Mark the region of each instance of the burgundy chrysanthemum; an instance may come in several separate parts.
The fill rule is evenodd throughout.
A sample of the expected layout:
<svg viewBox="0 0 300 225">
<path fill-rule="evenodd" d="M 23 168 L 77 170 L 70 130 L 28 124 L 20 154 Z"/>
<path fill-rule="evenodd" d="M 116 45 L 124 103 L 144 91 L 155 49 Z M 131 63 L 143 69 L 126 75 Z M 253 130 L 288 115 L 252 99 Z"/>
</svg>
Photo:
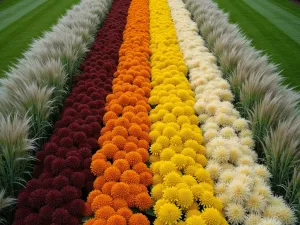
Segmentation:
<svg viewBox="0 0 300 225">
<path fill-rule="evenodd" d="M 62 175 L 68 178 L 69 179 L 70 179 L 72 174 L 73 174 L 74 171 L 72 169 L 68 168 L 64 169 L 63 171 L 61 171 L 59 175 Z"/>
<path fill-rule="evenodd" d="M 32 213 L 32 210 L 30 208 L 26 207 L 22 208 L 20 208 L 16 211 L 15 215 L 15 219 L 18 220 L 22 220 L 20 219 L 24 220 L 25 217 L 31 213 Z"/>
<path fill-rule="evenodd" d="M 60 158 L 65 158 L 66 154 L 69 152 L 69 148 L 61 147 L 59 147 L 57 153 L 56 151 L 56 156 Z"/>
<path fill-rule="evenodd" d="M 63 195 L 63 200 L 66 202 L 68 202 L 75 199 L 79 198 L 79 196 L 80 196 L 78 191 L 75 187 L 69 186 L 64 187 L 61 191 L 62 197 Z"/>
<path fill-rule="evenodd" d="M 43 206 L 41 209 L 40 207 L 39 213 L 39 217 L 41 221 L 42 222 L 47 224 L 48 223 L 52 220 L 52 214 L 54 210 L 51 206 L 47 205 Z"/>
<path fill-rule="evenodd" d="M 51 169 L 53 174 L 55 174 L 61 171 L 66 167 L 65 160 L 61 158 L 58 158 L 54 160 L 51 164 Z"/>
<path fill-rule="evenodd" d="M 32 213 L 28 215 L 24 220 L 24 225 L 40 225 L 40 221 L 39 216 L 37 213 Z"/>
<path fill-rule="evenodd" d="M 91 151 L 89 150 L 91 149 L 85 148 L 80 148 L 79 151 L 80 154 L 83 159 L 90 158 L 92 155 Z"/>
<path fill-rule="evenodd" d="M 61 189 L 69 184 L 69 181 L 67 177 L 60 175 L 56 177 L 55 177 L 52 182 L 52 186 L 58 190 L 62 190 Z"/>
<path fill-rule="evenodd" d="M 58 147 L 57 144 L 56 144 L 52 142 L 47 142 L 49 143 L 45 144 L 45 148 L 44 148 L 47 155 L 55 154 L 56 151 Z"/>
<path fill-rule="evenodd" d="M 80 167 L 81 163 L 81 162 L 80 158 L 79 158 L 75 156 L 70 156 L 65 160 L 66 166 L 67 168 L 76 169 Z"/>
<path fill-rule="evenodd" d="M 48 189 L 52 188 L 52 186 L 53 178 L 45 178 L 47 179 L 43 179 L 42 184 L 42 188 L 44 189 Z"/>
<path fill-rule="evenodd" d="M 55 210 L 52 214 L 52 222 L 58 224 L 62 225 L 67 224 L 68 224 L 70 217 L 70 215 L 67 210 L 62 208 L 59 208 Z"/>
<path fill-rule="evenodd" d="M 69 148 L 73 146 L 73 139 L 70 137 L 63 137 L 60 141 L 60 145 L 64 147 L 69 147 Z"/>
<path fill-rule="evenodd" d="M 28 199 L 29 206 L 32 208 L 37 209 L 38 209 L 45 204 L 45 202 L 46 190 L 42 189 L 38 189 L 30 193 L 30 195 Z"/>
<path fill-rule="evenodd" d="M 65 109 L 64 115 L 67 116 L 75 117 L 77 114 L 76 110 L 75 110 L 71 108 L 70 108 L 66 110 Z"/>
<path fill-rule="evenodd" d="M 33 179 L 29 181 L 28 182 L 26 186 L 27 190 L 30 192 L 32 192 L 37 189 L 41 188 L 41 181 L 37 179 L 33 178 L 35 179 Z"/>
<path fill-rule="evenodd" d="M 86 180 L 84 173 L 82 172 L 76 172 L 72 174 L 71 179 L 72 184 L 77 188 L 81 188 L 83 187 L 85 183 L 85 178 Z"/>
<path fill-rule="evenodd" d="M 74 135 L 74 137 L 75 143 L 80 144 L 80 143 L 84 143 L 87 139 L 87 137 L 85 133 L 83 132 L 76 132 Z"/>
<path fill-rule="evenodd" d="M 61 192 L 57 190 L 50 190 L 47 194 L 45 200 L 46 204 L 48 204 L 48 205 L 53 207 L 53 208 L 57 207 L 61 205 L 63 201 Z"/>
<path fill-rule="evenodd" d="M 54 160 L 58 158 L 57 157 L 53 155 L 48 155 L 44 160 L 44 166 L 47 171 L 50 171 L 51 169 L 51 165 Z"/>
<path fill-rule="evenodd" d="M 91 164 L 91 158 L 87 158 L 84 160 L 84 164 L 82 165 L 84 165 L 84 169 L 89 169 Z"/>
<path fill-rule="evenodd" d="M 57 132 L 58 136 L 62 138 L 64 137 L 68 137 L 70 135 L 71 131 L 69 128 L 64 127 L 57 130 Z"/>
<path fill-rule="evenodd" d="M 99 145 L 96 139 L 94 138 L 89 138 L 87 141 L 90 146 L 95 149 L 95 148 L 99 148 Z"/>
<path fill-rule="evenodd" d="M 81 216 L 83 215 L 85 202 L 83 200 L 79 199 L 76 199 L 72 201 L 67 207 L 68 210 L 71 215 L 76 216 Z"/>
</svg>

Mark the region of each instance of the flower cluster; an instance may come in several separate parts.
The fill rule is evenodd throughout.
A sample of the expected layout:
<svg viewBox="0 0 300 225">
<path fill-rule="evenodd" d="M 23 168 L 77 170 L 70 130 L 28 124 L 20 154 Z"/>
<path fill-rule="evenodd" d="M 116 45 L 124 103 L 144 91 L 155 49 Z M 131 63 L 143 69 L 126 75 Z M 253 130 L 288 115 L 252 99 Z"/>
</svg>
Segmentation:
<svg viewBox="0 0 300 225">
<path fill-rule="evenodd" d="M 60 120 L 56 122 L 54 131 L 50 139 L 37 154 L 38 161 L 34 170 L 34 178 L 28 182 L 25 189 L 19 194 L 14 225 L 67 224 L 77 225 L 81 223 L 81 218 L 84 213 L 84 207 L 83 194 L 92 190 L 94 178 L 90 168 L 92 154 L 99 146 L 97 141 L 100 132 L 102 119 L 105 112 L 105 102 L 106 96 L 112 91 L 112 81 L 118 60 L 118 54 L 119 48 L 122 42 L 122 31 L 125 27 L 126 21 L 126 15 L 129 5 L 129 1 L 115 1 L 103 27 L 99 31 L 95 42 L 85 61 L 81 64 L 82 74 L 78 75 L 74 81 L 72 91 L 65 101 L 64 108 Z"/>
<path fill-rule="evenodd" d="M 132 0 L 128 11 L 127 22 L 123 36 L 123 41 L 119 53 L 119 63 L 113 79 L 113 93 L 107 96 L 106 112 L 103 118 L 105 126 L 101 131 L 101 135 L 97 141 L 102 147 L 92 156 L 92 162 L 90 167 L 93 174 L 97 177 L 94 183 L 94 190 L 89 193 L 85 209 L 87 217 L 94 215 L 94 217 L 86 221 L 84 225 L 96 224 L 119 225 L 149 225 L 150 223 L 146 216 L 142 214 L 134 214 L 130 208 L 134 207 L 142 211 L 149 209 L 152 205 L 152 200 L 148 192 L 147 187 L 152 184 L 152 173 L 145 163 L 149 160 L 149 155 L 148 151 L 150 140 L 149 129 L 150 131 L 150 121 L 148 114 L 151 108 L 148 103 L 148 99 L 150 95 L 150 64 L 148 61 L 150 57 L 149 42 L 149 15 L 148 0 Z"/>
<path fill-rule="evenodd" d="M 282 224 L 286 225 L 295 223 L 295 218 L 292 211 L 285 203 L 282 198 L 273 196 L 270 188 L 269 181 L 270 173 L 265 167 L 256 163 L 257 157 L 253 150 L 254 142 L 246 120 L 242 118 L 234 107 L 231 102 L 233 98 L 229 84 L 223 79 L 220 71 L 217 66 L 215 57 L 208 51 L 203 40 L 198 34 L 197 25 L 190 19 L 190 14 L 185 8 L 184 3 L 180 0 L 169 0 L 172 15 L 175 25 L 181 49 L 183 53 L 185 61 L 190 71 L 190 77 L 191 85 L 195 92 L 197 100 L 194 107 L 198 115 L 204 135 L 204 139 L 206 143 L 206 155 L 208 159 L 206 167 L 215 183 L 215 192 L 224 205 L 224 212 L 230 224 L 245 224 L 249 225 L 262 224 Z"/>
<path fill-rule="evenodd" d="M 201 130 L 198 126 L 198 119 L 194 111 L 193 107 L 195 103 L 194 94 L 186 77 L 187 73 L 187 69 L 176 38 L 176 32 L 171 17 L 169 8 L 166 0 L 150 0 L 150 23 L 151 45 L 152 87 L 149 103 L 156 106 L 150 112 L 150 119 L 152 123 L 150 131 L 151 142 L 150 153 L 151 169 L 153 172 L 153 187 L 151 191 L 152 198 L 155 202 L 154 207 L 154 212 L 157 217 L 154 224 L 172 225 L 178 224 L 199 225 L 204 224 L 209 225 L 222 224 L 228 224 L 222 214 L 223 207 L 220 199 L 214 196 L 214 189 L 213 182 L 208 171 L 203 168 L 207 163 Z"/>
</svg>

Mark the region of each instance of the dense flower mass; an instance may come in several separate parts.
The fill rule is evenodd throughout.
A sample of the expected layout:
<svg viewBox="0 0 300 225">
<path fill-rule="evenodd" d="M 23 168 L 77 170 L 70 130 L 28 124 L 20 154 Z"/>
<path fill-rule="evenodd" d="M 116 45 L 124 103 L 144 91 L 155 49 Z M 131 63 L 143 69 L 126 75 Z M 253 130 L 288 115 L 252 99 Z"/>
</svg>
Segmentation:
<svg viewBox="0 0 300 225">
<path fill-rule="evenodd" d="M 215 183 L 215 192 L 217 196 L 223 204 L 225 216 L 230 224 L 267 224 L 267 220 L 271 224 L 295 224 L 295 218 L 292 211 L 281 198 L 273 196 L 269 185 L 270 172 L 265 167 L 256 163 L 257 157 L 253 149 L 254 142 L 246 120 L 240 117 L 238 112 L 231 103 L 233 99 L 229 84 L 223 79 L 220 71 L 217 66 L 215 57 L 211 54 L 205 46 L 205 43 L 198 34 L 198 29 L 196 23 L 191 20 L 191 15 L 181 0 L 168 0 L 171 10 L 173 20 L 175 25 L 180 47 L 183 53 L 185 61 L 190 71 L 190 79 L 191 85 L 196 95 L 195 111 L 197 112 L 204 135 L 204 140 L 206 144 L 206 155 L 208 159 L 206 167 Z"/>
<path fill-rule="evenodd" d="M 152 184 L 152 173 L 145 163 L 149 160 L 148 150 L 150 141 L 149 129 L 150 131 L 150 121 L 148 114 L 151 108 L 148 103 L 148 99 L 150 95 L 150 64 L 148 61 L 150 57 L 149 42 L 149 15 L 148 0 L 133 0 L 128 11 L 127 22 L 125 30 L 123 34 L 123 43 L 119 52 L 119 63 L 113 79 L 113 93 L 107 96 L 106 101 L 106 112 L 103 119 L 105 125 L 102 129 L 98 142 L 101 147 L 92 157 L 92 162 L 90 167 L 93 174 L 97 177 L 94 183 L 94 189 L 89 195 L 87 201 L 86 208 L 90 208 L 95 217 L 84 224 L 109 224 L 150 225 L 149 219 L 142 214 L 133 214 L 130 208 L 134 207 L 141 211 L 149 209 L 152 205 L 152 200 L 148 193 L 147 187 Z"/>
<path fill-rule="evenodd" d="M 14 224 L 30 225 L 39 224 L 80 224 L 84 211 L 85 205 L 82 199 L 86 192 L 92 191 L 94 178 L 93 174 L 90 170 L 92 152 L 96 150 L 99 146 L 97 142 L 101 127 L 103 116 L 105 112 L 105 99 L 112 89 L 112 80 L 118 61 L 118 54 L 119 48 L 122 42 L 122 32 L 125 27 L 126 21 L 126 15 L 129 5 L 129 1 L 116 0 L 112 6 L 111 10 L 102 27 L 97 34 L 96 40 L 87 56 L 86 60 L 81 65 L 82 73 L 75 78 L 71 92 L 65 101 L 63 110 L 60 120 L 56 122 L 54 131 L 50 139 L 37 154 L 37 163 L 34 170 L 34 179 L 30 180 L 24 190 L 19 194 Z"/>
<path fill-rule="evenodd" d="M 207 163 L 201 130 L 198 126 L 198 120 L 193 108 L 195 101 L 194 95 L 187 78 L 187 69 L 177 41 L 175 28 L 171 18 L 170 11 L 166 0 L 150 0 L 150 23 L 151 45 L 152 57 L 151 55 L 152 88 L 149 103 L 155 107 L 150 112 L 151 127 L 150 134 L 152 143 L 150 149 L 151 154 L 150 159 L 152 163 L 151 168 L 153 172 L 153 187 L 151 191 L 152 198 L 155 202 L 154 206 L 154 210 L 156 217 L 154 224 L 174 225 L 179 224 L 228 224 L 223 216 L 223 207 L 222 202 L 218 198 L 214 196 L 214 188 L 210 173 L 203 168 Z"/>
</svg>

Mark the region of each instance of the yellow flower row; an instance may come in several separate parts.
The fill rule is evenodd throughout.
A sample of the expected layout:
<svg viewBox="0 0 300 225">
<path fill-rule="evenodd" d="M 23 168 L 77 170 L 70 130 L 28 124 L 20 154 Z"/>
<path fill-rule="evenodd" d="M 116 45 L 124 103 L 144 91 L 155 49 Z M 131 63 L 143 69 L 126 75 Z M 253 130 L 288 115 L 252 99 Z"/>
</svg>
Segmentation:
<svg viewBox="0 0 300 225">
<path fill-rule="evenodd" d="M 193 108 L 195 101 L 194 94 L 186 77 L 187 73 L 187 68 L 180 50 L 176 36 L 176 32 L 172 21 L 169 8 L 166 0 L 150 0 L 150 35 L 151 37 L 150 48 L 152 52 L 151 61 L 152 87 L 149 102 L 154 107 L 150 112 L 150 119 L 152 124 L 150 129 L 151 143 L 150 153 L 151 169 L 153 172 L 153 187 L 151 191 L 151 196 L 155 202 L 154 209 L 156 216 L 155 225 L 171 225 L 175 224 L 200 225 L 225 225 L 227 223 L 222 214 L 223 207 L 221 201 L 214 196 L 214 191 L 213 182 L 208 172 L 202 167 L 206 165 L 205 151 L 202 134 L 198 124 L 198 120 Z"/>
</svg>

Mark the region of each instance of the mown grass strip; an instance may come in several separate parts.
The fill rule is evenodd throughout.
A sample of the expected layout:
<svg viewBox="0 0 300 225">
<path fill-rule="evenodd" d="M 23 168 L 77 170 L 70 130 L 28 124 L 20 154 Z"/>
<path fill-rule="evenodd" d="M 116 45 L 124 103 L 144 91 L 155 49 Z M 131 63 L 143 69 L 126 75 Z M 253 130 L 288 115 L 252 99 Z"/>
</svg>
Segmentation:
<svg viewBox="0 0 300 225">
<path fill-rule="evenodd" d="M 286 83 L 290 83 L 294 86 L 298 86 L 297 89 L 300 90 L 300 80 L 298 75 L 297 77 L 298 72 L 300 69 L 300 45 L 298 44 L 287 35 L 270 22 L 264 17 L 258 13 L 242 1 L 236 0 L 214 0 L 218 3 L 219 7 L 225 11 L 230 13 L 230 21 L 238 24 L 247 37 L 252 40 L 253 45 L 258 49 L 265 51 L 269 55 L 271 60 L 278 64 L 280 64 L 279 68 L 283 70 L 281 74 L 287 78 Z"/>
<path fill-rule="evenodd" d="M 6 71 L 10 65 L 17 61 L 17 59 L 21 57 L 22 52 L 27 49 L 33 38 L 36 38 L 41 35 L 44 31 L 49 29 L 58 19 L 64 12 L 74 4 L 79 2 L 79 0 L 66 0 L 62 1 L 56 0 L 49 0 L 21 18 L 11 24 L 1 31 L 0 40 L 0 77 L 4 76 L 4 71 Z"/>
</svg>

